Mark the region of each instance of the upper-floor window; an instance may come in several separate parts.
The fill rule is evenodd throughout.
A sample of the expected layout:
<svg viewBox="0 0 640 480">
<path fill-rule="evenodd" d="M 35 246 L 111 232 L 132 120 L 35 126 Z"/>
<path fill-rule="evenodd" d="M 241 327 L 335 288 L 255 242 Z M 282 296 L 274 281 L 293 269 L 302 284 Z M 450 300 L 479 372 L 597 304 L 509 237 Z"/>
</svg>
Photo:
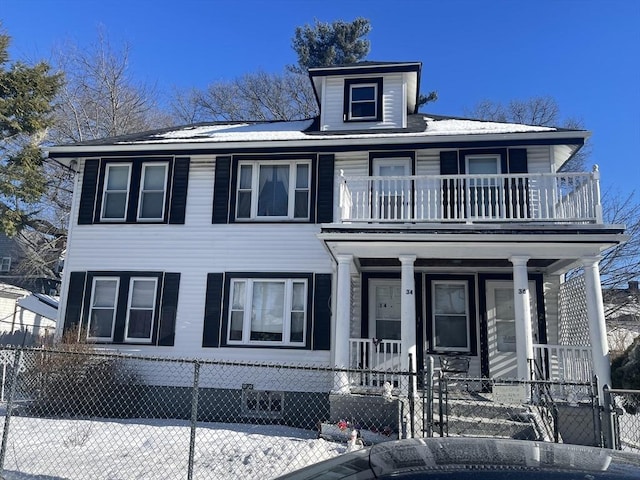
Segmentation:
<svg viewBox="0 0 640 480">
<path fill-rule="evenodd" d="M 349 79 L 345 80 L 345 98 L 344 117 L 345 121 L 378 121 L 382 120 L 382 78 L 372 78 L 370 79 Z"/>
<path fill-rule="evenodd" d="M 257 344 L 304 345 L 305 341 L 307 318 L 307 279 L 268 279 L 238 278 L 231 280 L 229 306 L 229 316 L 227 338 L 228 344 Z"/>
<path fill-rule="evenodd" d="M 118 158 L 86 159 L 84 166 L 78 218 L 78 224 L 109 223 L 161 223 L 184 224 L 185 218 L 190 158 L 157 157 L 155 158 Z"/>
<path fill-rule="evenodd" d="M 137 219 L 143 221 L 162 220 L 164 216 L 168 166 L 166 163 L 149 163 L 142 166 L 142 177 L 140 190 L 140 194 Z"/>
<path fill-rule="evenodd" d="M 271 162 L 249 161 L 239 163 L 236 212 L 236 219 L 286 219 L 305 220 L 309 219 L 310 204 L 311 162 L 307 160 L 303 161 L 292 160 L 284 162 Z"/>
<path fill-rule="evenodd" d="M 10 271 L 11 261 L 11 257 L 2 257 L 0 261 L 0 272 L 8 272 Z"/>
<path fill-rule="evenodd" d="M 106 168 L 101 216 L 101 220 L 120 221 L 124 221 L 126 217 L 130 186 L 131 176 L 131 164 L 109 164 Z"/>
</svg>

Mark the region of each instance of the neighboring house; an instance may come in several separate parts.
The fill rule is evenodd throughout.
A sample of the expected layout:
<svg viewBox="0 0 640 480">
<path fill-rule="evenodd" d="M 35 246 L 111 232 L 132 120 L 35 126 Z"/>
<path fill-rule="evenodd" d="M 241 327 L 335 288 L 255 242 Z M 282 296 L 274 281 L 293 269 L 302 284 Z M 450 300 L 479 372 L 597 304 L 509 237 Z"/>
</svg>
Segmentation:
<svg viewBox="0 0 640 480">
<path fill-rule="evenodd" d="M 640 335 L 640 293 L 639 282 L 637 281 L 628 281 L 628 288 L 615 288 L 607 289 L 603 292 L 604 298 L 604 307 L 607 325 L 609 343 L 612 350 L 619 353 L 629 347 L 635 338 Z"/>
<path fill-rule="evenodd" d="M 0 283 L 0 345 L 17 345 L 38 346 L 52 342 L 55 334 L 58 303 L 58 298 L 42 294 L 34 293 L 16 286 L 3 283 Z"/>
<path fill-rule="evenodd" d="M 28 258 L 16 237 L 9 237 L 0 232 L 0 282 L 4 282 L 24 289 L 49 295 L 55 295 L 59 294 L 60 282 L 59 278 L 50 278 L 39 273 L 31 267 Z M 29 239 L 34 240 L 42 237 L 38 232 L 29 232 Z M 55 268 L 55 273 L 59 274 L 61 270 L 61 264 Z M 34 242 L 35 248 L 38 248 L 36 240 Z"/>
<path fill-rule="evenodd" d="M 589 362 L 584 377 L 596 372 L 604 385 L 610 373 L 598 264 L 600 252 L 625 240 L 623 226 L 603 224 L 597 169 L 588 173 L 560 173 L 561 167 L 583 146 L 587 131 L 472 120 L 417 113 L 421 63 L 363 63 L 309 70 L 320 109 L 319 118 L 288 122 L 238 122 L 201 124 L 50 148 L 49 155 L 77 171 L 62 290 L 58 336 L 65 330 L 110 349 L 169 357 L 192 357 L 235 361 L 284 362 L 343 367 L 421 369 L 430 360 L 454 355 L 469 358 L 469 375 L 502 378 L 571 378 L 571 361 Z M 336 374 L 332 384 L 312 387 L 340 394 L 381 387 L 363 377 L 356 381 L 344 373 Z M 565 273 L 579 266 L 585 276 L 564 283 Z M 241 388 L 240 379 L 228 378 L 226 388 Z M 254 388 L 269 390 L 268 378 Z"/>
</svg>

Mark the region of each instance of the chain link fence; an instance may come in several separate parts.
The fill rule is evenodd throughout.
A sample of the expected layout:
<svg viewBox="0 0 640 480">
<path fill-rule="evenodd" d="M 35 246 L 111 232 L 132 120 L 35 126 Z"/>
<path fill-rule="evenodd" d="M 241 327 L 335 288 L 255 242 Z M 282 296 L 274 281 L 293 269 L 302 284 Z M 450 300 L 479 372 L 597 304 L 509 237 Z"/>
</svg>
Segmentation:
<svg viewBox="0 0 640 480">
<path fill-rule="evenodd" d="M 610 389 L 605 388 L 605 396 L 608 400 L 609 410 L 612 414 L 613 426 L 615 443 L 614 447 L 617 449 L 640 453 L 640 391 L 636 390 Z"/>
<path fill-rule="evenodd" d="M 350 372 L 312 366 L 176 360 L 97 353 L 85 345 L 68 350 L 9 348 L 0 351 L 3 373 L 3 435 L 0 456 L 3 478 L 138 479 L 192 478 L 199 479 L 238 478 L 271 478 L 365 445 L 396 439 L 406 435 L 407 403 L 399 398 L 397 389 L 389 388 L 386 395 L 334 395 L 329 392 L 340 388 L 335 379 L 351 380 Z"/>
<path fill-rule="evenodd" d="M 601 429 L 596 390 L 593 384 L 500 381 L 483 378 L 454 378 L 427 372 L 425 376 L 399 372 L 349 371 L 315 366 L 184 360 L 100 353 L 85 345 L 66 346 L 64 350 L 9 347 L 0 350 L 1 384 L 3 426 L 0 463 L 2 478 L 14 479 L 220 479 L 225 478 L 268 479 L 366 445 L 413 436 L 492 436 L 582 444 L 600 444 Z M 623 423 L 635 416 L 626 411 L 617 416 L 621 437 L 640 431 L 637 425 Z M 623 410 L 626 404 L 610 391 Z M 631 438 L 623 440 L 626 447 L 633 443 Z"/>
<path fill-rule="evenodd" d="M 528 381 L 505 379 L 471 378 L 462 376 L 437 375 L 424 393 L 432 397 L 425 397 L 425 436 L 462 436 L 507 438 L 599 446 L 603 445 L 599 403 L 595 384 L 574 382 Z"/>
</svg>

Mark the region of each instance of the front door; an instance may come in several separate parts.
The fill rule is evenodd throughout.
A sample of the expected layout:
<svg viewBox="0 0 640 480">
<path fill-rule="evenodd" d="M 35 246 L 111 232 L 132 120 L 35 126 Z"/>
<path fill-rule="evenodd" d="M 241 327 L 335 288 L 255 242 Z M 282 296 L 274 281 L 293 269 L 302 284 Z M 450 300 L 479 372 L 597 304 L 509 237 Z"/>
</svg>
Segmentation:
<svg viewBox="0 0 640 480">
<path fill-rule="evenodd" d="M 401 279 L 369 279 L 369 327 L 370 337 L 382 340 L 401 340 Z"/>
<path fill-rule="evenodd" d="M 489 374 L 490 378 L 517 378 L 516 334 L 513 284 L 512 280 L 488 280 L 486 284 L 486 298 L 488 342 Z M 529 281 L 532 329 L 534 342 L 537 340 L 537 315 L 535 282 Z"/>
<path fill-rule="evenodd" d="M 387 220 L 395 220 L 408 219 L 412 218 L 412 206 L 413 204 L 411 182 L 404 177 L 412 175 L 412 158 L 378 158 L 373 160 L 373 175 L 376 177 L 387 177 L 385 178 L 378 178 L 375 182 L 375 191 L 373 192 L 372 205 L 373 210 L 372 215 L 375 218 Z"/>
</svg>

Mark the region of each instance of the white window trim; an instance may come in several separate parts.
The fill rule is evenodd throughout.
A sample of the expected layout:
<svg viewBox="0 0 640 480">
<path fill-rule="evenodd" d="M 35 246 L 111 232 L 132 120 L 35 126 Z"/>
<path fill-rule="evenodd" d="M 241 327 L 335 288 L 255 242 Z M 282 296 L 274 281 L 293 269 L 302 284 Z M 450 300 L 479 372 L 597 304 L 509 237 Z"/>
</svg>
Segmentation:
<svg viewBox="0 0 640 480">
<path fill-rule="evenodd" d="M 493 158 L 496 162 L 496 175 L 501 175 L 501 156 L 498 154 L 473 154 L 471 155 L 465 155 L 465 166 L 467 174 L 474 175 L 469 173 L 470 171 L 470 161 L 477 159 Z M 475 174 L 478 175 L 493 175 L 491 174 Z"/>
<path fill-rule="evenodd" d="M 167 192 L 167 183 L 169 166 L 167 162 L 146 162 L 141 165 L 142 172 L 138 197 L 138 204 L 137 221 L 142 222 L 155 222 L 164 220 Z M 142 217 L 142 203 L 143 193 L 159 192 L 159 190 L 152 190 L 144 191 L 144 182 L 146 173 L 146 169 L 151 166 L 164 166 L 164 177 L 162 207 L 161 215 L 158 217 Z"/>
<path fill-rule="evenodd" d="M 108 163 L 106 167 L 103 185 L 102 202 L 100 216 L 100 220 L 104 222 L 125 222 L 127 217 L 131 185 L 132 167 L 132 163 Z M 104 216 L 106 210 L 107 194 L 107 188 L 109 176 L 109 170 L 113 167 L 121 167 L 126 165 L 128 168 L 128 175 L 126 197 L 123 217 L 119 218 L 109 217 Z"/>
<path fill-rule="evenodd" d="M 154 277 L 131 277 L 130 279 L 128 295 L 126 320 L 125 324 L 124 337 L 124 342 L 145 343 L 152 343 L 153 334 L 156 318 L 156 306 L 157 298 L 158 278 Z M 133 285 L 135 280 L 154 281 L 154 294 L 153 303 L 151 309 L 152 315 L 150 332 L 148 338 L 134 337 L 128 337 L 128 330 L 130 319 L 130 313 L 132 309 L 131 305 L 133 293 Z"/>
<path fill-rule="evenodd" d="M 236 195 L 235 216 L 237 220 L 246 221 L 280 221 L 284 220 L 293 221 L 308 221 L 310 217 L 311 197 L 311 173 L 312 166 L 310 160 L 279 160 L 275 161 L 242 161 L 238 163 L 238 177 L 236 187 Z M 288 212 L 286 216 L 258 216 L 259 183 L 260 165 L 271 166 L 276 166 L 289 165 Z M 241 177 L 240 170 L 243 165 L 251 165 L 251 204 L 249 217 L 239 217 L 238 212 L 239 203 L 237 193 L 241 191 L 240 186 Z M 303 190 L 296 187 L 297 173 L 297 166 L 302 164 L 308 166 L 307 190 L 308 194 L 307 201 L 307 215 L 303 217 L 295 217 L 295 195 L 296 191 Z M 245 192 L 249 189 L 241 189 Z"/>
<path fill-rule="evenodd" d="M 349 109 L 348 114 L 349 120 L 373 120 L 377 119 L 378 115 L 378 110 L 380 107 L 378 104 L 378 84 L 374 82 L 372 83 L 357 83 L 349 85 Z M 373 116 L 355 116 L 353 113 L 353 105 L 361 103 L 370 103 L 373 102 L 375 108 Z M 359 88 L 365 88 L 367 87 L 374 87 L 374 94 L 372 100 L 353 100 L 353 90 Z"/>
<path fill-rule="evenodd" d="M 229 306 L 227 316 L 227 330 L 226 337 L 228 345 L 295 346 L 301 347 L 306 345 L 307 334 L 308 308 L 308 281 L 304 278 L 232 278 L 228 294 L 229 298 Z M 282 341 L 261 341 L 251 340 L 251 319 L 253 292 L 253 285 L 257 282 L 285 283 L 285 294 L 284 303 L 285 307 L 283 323 Z M 303 298 L 304 311 L 303 334 L 301 342 L 295 342 L 289 341 L 291 332 L 291 320 L 293 292 L 293 283 L 304 283 L 304 300 Z M 236 283 L 245 283 L 245 296 L 244 300 L 242 340 L 230 340 L 232 322 L 231 324 L 232 312 L 233 294 Z"/>
<path fill-rule="evenodd" d="M 280 391 L 273 391 L 255 390 L 251 388 L 243 388 L 242 393 L 242 415 L 246 417 L 261 418 L 282 418 L 284 409 L 284 403 L 285 399 L 284 392 Z M 259 408 L 259 397 L 263 394 L 267 396 L 269 401 L 269 407 L 275 398 L 280 402 L 280 410 L 272 411 L 271 409 L 265 410 Z M 250 409 L 248 404 L 250 397 L 257 397 L 256 401 L 258 402 L 258 408 L 254 409 Z"/>
<path fill-rule="evenodd" d="M 432 350 L 435 352 L 471 352 L 470 323 L 469 288 L 469 282 L 465 280 L 433 280 L 431 286 L 431 299 L 432 304 L 431 319 L 431 328 L 432 332 L 431 337 Z M 436 322 L 435 295 L 436 285 L 463 285 L 465 290 L 466 336 L 466 348 L 462 347 L 442 347 L 437 345 L 436 330 Z"/>
<path fill-rule="evenodd" d="M 120 277 L 108 276 L 106 277 L 94 277 L 92 281 L 92 292 L 89 307 L 89 311 L 87 331 L 87 339 L 94 341 L 113 341 L 115 328 L 115 320 L 116 316 L 119 292 L 120 284 Z M 94 302 L 96 285 L 99 281 L 115 281 L 116 285 L 112 319 L 111 324 L 111 333 L 110 337 L 95 337 L 90 335 L 91 327 L 92 313 L 94 309 Z"/>
<path fill-rule="evenodd" d="M 0 272 L 9 272 L 11 268 L 11 257 L 2 257 L 0 263 Z"/>
</svg>

